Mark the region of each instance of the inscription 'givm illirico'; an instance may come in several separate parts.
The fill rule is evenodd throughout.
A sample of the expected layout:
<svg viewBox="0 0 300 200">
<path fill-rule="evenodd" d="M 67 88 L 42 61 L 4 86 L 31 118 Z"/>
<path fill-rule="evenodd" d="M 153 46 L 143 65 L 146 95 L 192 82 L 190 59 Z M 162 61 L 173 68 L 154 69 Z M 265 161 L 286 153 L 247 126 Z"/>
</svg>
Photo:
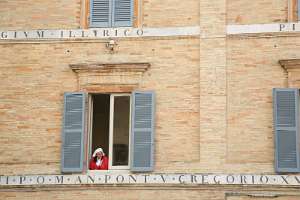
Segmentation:
<svg viewBox="0 0 300 200">
<path fill-rule="evenodd" d="M 21 39 L 89 39 L 98 38 L 121 37 L 138 37 L 143 36 L 145 30 L 141 29 L 132 29 L 120 28 L 118 29 L 89 29 L 67 30 L 43 30 L 21 31 L 0 31 L 0 39 L 4 40 Z"/>
<path fill-rule="evenodd" d="M 300 176 L 286 175 L 249 175 L 213 174 L 137 174 L 116 174 L 94 173 L 96 174 L 80 175 L 45 175 L 23 176 L 0 176 L 0 185 L 4 186 L 7 185 L 47 185 L 90 184 L 168 184 L 191 185 L 195 184 L 206 185 L 217 185 L 221 184 L 226 185 L 281 185 L 300 186 Z"/>
</svg>

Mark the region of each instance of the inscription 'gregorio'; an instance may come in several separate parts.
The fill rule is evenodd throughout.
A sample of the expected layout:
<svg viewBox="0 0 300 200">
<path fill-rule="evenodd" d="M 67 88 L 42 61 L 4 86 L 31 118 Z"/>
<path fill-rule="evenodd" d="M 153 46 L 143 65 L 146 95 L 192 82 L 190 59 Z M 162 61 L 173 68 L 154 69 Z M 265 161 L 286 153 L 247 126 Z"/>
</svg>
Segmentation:
<svg viewBox="0 0 300 200">
<path fill-rule="evenodd" d="M 300 186 L 300 176 L 288 175 L 256 175 L 216 174 L 126 174 L 94 173 L 96 174 L 80 175 L 46 175 L 24 176 L 0 176 L 0 185 L 4 186 L 15 185 L 52 185 L 85 184 L 158 184 L 163 185 L 168 184 L 187 185 L 185 184 L 191 185 L 195 184 L 200 185 L 221 185 L 219 184 L 228 185 L 271 185 Z"/>
</svg>

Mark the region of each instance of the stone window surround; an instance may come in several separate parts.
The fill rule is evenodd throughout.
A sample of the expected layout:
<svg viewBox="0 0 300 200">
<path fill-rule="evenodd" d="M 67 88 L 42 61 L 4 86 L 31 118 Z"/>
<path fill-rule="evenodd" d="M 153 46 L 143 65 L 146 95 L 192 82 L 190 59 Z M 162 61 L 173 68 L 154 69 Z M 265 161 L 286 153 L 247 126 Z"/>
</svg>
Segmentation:
<svg viewBox="0 0 300 200">
<path fill-rule="evenodd" d="M 279 60 L 279 64 L 287 71 L 288 85 L 289 88 L 300 88 L 300 59 L 287 59 L 283 60 Z"/>
<path fill-rule="evenodd" d="M 79 91 L 84 91 L 94 93 L 98 93 L 127 92 L 131 92 L 136 89 L 141 81 L 143 75 L 150 67 L 150 63 L 80 63 L 78 64 L 69 64 L 70 68 L 75 72 L 77 76 L 78 88 Z"/>
</svg>

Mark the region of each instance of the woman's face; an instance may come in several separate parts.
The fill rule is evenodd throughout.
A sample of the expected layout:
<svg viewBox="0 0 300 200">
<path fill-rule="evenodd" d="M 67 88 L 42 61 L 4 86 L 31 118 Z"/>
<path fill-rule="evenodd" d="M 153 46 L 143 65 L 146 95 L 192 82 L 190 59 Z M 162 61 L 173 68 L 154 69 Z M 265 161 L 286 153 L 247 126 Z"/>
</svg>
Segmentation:
<svg viewBox="0 0 300 200">
<path fill-rule="evenodd" d="M 103 153 L 101 152 L 97 152 L 96 155 L 99 159 L 101 159 L 103 155 Z"/>
</svg>

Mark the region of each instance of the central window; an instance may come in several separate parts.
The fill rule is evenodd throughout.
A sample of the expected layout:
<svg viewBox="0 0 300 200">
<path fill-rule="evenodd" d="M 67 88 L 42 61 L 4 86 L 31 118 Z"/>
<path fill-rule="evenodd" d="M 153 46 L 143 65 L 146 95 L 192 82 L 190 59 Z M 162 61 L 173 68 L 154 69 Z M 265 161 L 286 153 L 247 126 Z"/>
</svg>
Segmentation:
<svg viewBox="0 0 300 200">
<path fill-rule="evenodd" d="M 94 28 L 99 27 L 131 27 L 133 23 L 133 12 L 134 0 L 91 0 L 90 3 L 90 27 Z"/>
<path fill-rule="evenodd" d="M 104 150 L 109 159 L 109 169 L 130 169 L 130 135 L 131 126 L 130 128 L 131 104 L 131 94 L 90 94 L 91 110 L 90 115 L 91 122 L 90 126 L 91 134 L 90 142 L 91 146 L 91 155 L 94 150 L 100 147 Z"/>
</svg>

